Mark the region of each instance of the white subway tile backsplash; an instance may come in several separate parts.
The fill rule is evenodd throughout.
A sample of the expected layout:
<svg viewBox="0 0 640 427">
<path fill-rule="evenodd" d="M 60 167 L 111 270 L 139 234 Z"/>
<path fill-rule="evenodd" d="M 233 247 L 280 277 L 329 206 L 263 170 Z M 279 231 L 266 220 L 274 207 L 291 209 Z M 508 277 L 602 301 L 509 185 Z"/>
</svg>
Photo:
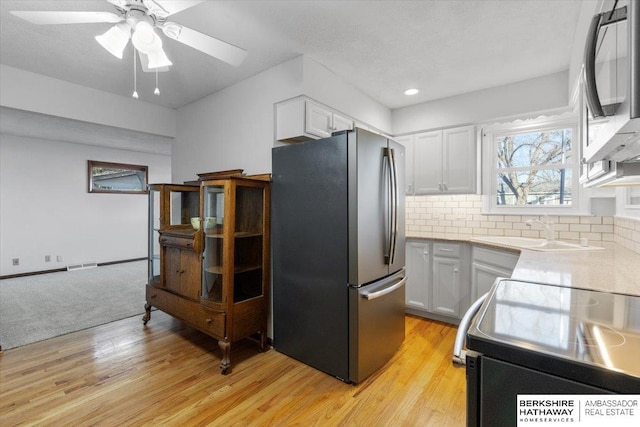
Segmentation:
<svg viewBox="0 0 640 427">
<path fill-rule="evenodd" d="M 598 216 L 587 216 L 583 217 L 580 217 L 580 223 L 583 224 L 601 224 L 602 222 L 602 217 Z"/>
<path fill-rule="evenodd" d="M 528 219 L 534 219 L 553 222 L 558 239 L 575 240 L 585 237 L 592 241 L 614 241 L 634 250 L 635 246 L 640 246 L 640 221 L 625 219 L 609 216 L 590 216 L 486 215 L 482 213 L 483 206 L 482 195 L 444 195 L 442 196 L 412 196 L 407 198 L 407 230 L 430 235 L 434 237 L 445 237 L 453 235 L 483 236 L 490 235 L 501 235 L 540 238 L 546 237 L 543 229 L 538 223 L 529 228 L 523 223 Z"/>
<path fill-rule="evenodd" d="M 577 240 L 581 237 L 579 232 L 574 232 L 566 231 L 562 231 L 558 233 L 558 238 L 561 240 Z"/>
<path fill-rule="evenodd" d="M 576 216 L 562 216 L 564 217 L 559 217 L 558 223 L 579 223 L 580 221 L 580 217 Z"/>
<path fill-rule="evenodd" d="M 591 225 L 591 230 L 592 232 L 609 233 L 613 233 L 614 229 L 613 225 Z"/>
<path fill-rule="evenodd" d="M 570 224 L 570 231 L 584 232 L 588 232 L 591 231 L 591 226 L 586 224 Z"/>
<path fill-rule="evenodd" d="M 600 233 L 580 233 L 580 238 L 586 238 L 592 241 L 602 241 L 602 234 Z"/>
</svg>

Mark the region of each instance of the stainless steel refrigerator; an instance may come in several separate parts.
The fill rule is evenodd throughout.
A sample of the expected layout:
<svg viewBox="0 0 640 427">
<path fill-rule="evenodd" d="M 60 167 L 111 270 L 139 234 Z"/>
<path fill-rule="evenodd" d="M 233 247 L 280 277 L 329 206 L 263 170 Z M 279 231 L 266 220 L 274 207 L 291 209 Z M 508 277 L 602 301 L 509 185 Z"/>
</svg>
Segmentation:
<svg viewBox="0 0 640 427">
<path fill-rule="evenodd" d="M 327 138 L 273 148 L 272 154 L 272 219 L 273 305 L 274 349 L 347 382 L 360 382 L 381 367 L 393 356 L 404 340 L 405 288 L 405 267 L 404 147 L 391 139 L 360 129 L 354 129 Z"/>
</svg>

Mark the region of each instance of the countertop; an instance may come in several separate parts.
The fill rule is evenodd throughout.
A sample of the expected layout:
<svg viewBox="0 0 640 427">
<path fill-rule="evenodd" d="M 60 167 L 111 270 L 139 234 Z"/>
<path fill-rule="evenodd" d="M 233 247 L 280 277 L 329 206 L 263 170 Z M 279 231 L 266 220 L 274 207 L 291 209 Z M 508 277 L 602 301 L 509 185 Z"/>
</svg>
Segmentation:
<svg viewBox="0 0 640 427">
<path fill-rule="evenodd" d="M 516 249 L 495 244 L 481 243 L 473 240 L 478 236 L 465 236 L 431 237 L 427 235 L 407 236 L 407 239 L 416 240 L 423 239 L 445 241 L 454 241 L 520 252 L 520 256 L 512 275 L 513 279 L 572 287 L 635 295 L 640 295 L 640 254 L 632 251 L 619 244 L 608 242 L 592 242 L 593 245 L 602 247 L 606 249 L 595 251 L 555 252 L 542 252 L 524 249 Z"/>
</svg>

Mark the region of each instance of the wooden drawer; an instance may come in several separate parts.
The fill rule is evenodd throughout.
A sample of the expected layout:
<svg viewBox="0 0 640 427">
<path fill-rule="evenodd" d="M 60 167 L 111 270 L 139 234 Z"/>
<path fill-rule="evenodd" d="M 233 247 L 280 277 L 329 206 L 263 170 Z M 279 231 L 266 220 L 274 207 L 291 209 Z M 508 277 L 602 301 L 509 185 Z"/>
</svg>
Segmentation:
<svg viewBox="0 0 640 427">
<path fill-rule="evenodd" d="M 433 248 L 433 256 L 440 257 L 444 256 L 445 257 L 460 257 L 461 251 L 461 245 L 456 243 L 434 243 Z"/>
<path fill-rule="evenodd" d="M 183 249 L 195 250 L 194 247 L 194 240 L 190 238 L 183 238 L 179 237 L 162 235 L 160 238 L 161 245 L 175 247 Z"/>
<path fill-rule="evenodd" d="M 146 288 L 146 295 L 147 303 L 167 313 L 188 323 L 197 329 L 217 339 L 224 339 L 226 335 L 225 323 L 226 317 L 225 313 L 208 309 L 196 302 L 185 299 L 166 291 L 147 285 Z"/>
</svg>

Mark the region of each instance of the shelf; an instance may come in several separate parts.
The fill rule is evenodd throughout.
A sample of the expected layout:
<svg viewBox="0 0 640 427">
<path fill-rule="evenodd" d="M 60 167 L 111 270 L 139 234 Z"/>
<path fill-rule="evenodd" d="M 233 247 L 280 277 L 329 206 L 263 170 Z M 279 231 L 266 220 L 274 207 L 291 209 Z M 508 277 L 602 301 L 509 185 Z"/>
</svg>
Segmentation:
<svg viewBox="0 0 640 427">
<path fill-rule="evenodd" d="M 223 269 L 222 266 L 214 266 L 212 267 L 205 267 L 204 270 L 205 272 L 215 274 L 221 274 L 223 273 Z"/>
<path fill-rule="evenodd" d="M 238 231 L 234 233 L 234 238 L 260 237 L 264 234 L 260 232 L 254 232 Z M 221 233 L 213 233 L 209 234 L 205 234 L 205 237 L 210 238 L 214 238 L 221 239 L 225 236 Z"/>
<path fill-rule="evenodd" d="M 234 269 L 234 274 L 236 274 L 256 270 L 262 269 L 262 264 L 256 264 L 254 265 L 236 265 Z M 223 266 L 213 266 L 211 267 L 205 267 L 204 270 L 209 273 L 216 274 L 223 274 Z"/>
</svg>

